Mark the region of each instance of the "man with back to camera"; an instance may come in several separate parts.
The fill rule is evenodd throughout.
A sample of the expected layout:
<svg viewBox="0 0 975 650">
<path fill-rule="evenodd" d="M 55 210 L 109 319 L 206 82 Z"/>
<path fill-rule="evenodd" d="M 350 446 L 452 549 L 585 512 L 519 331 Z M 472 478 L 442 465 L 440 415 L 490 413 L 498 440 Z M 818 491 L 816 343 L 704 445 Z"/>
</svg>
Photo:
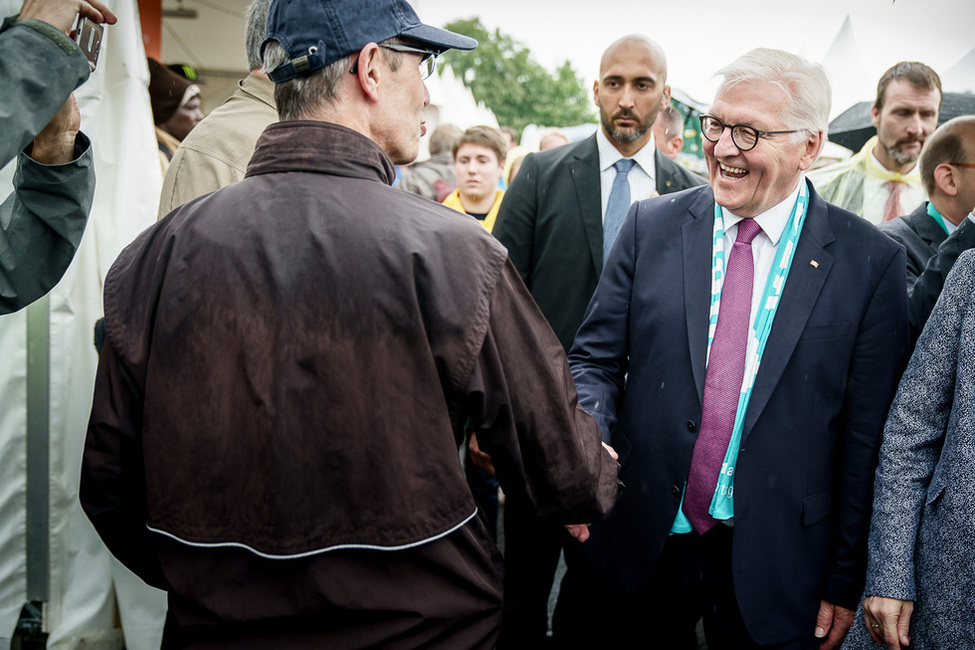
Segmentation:
<svg viewBox="0 0 975 650">
<path fill-rule="evenodd" d="M 475 430 L 508 493 L 522 493 L 543 513 L 565 523 L 600 518 L 616 498 L 616 465 L 591 418 L 579 407 L 560 345 L 531 300 L 502 246 L 469 217 L 392 187 L 395 165 L 415 158 L 429 96 L 423 82 L 442 50 L 476 47 L 472 39 L 424 25 L 404 0 L 380 0 L 367 6 L 355 0 L 275 0 L 269 14 L 263 56 L 282 122 L 270 125 L 260 137 L 245 180 L 183 205 L 140 236 L 115 262 L 105 281 L 106 342 L 100 360 L 82 472 L 81 504 L 112 553 L 147 582 L 169 592 L 166 647 L 303 648 L 491 648 L 501 617 L 501 562 L 466 486 L 457 451 L 467 425 Z"/>
<path fill-rule="evenodd" d="M 942 95 L 940 78 L 930 67 L 918 62 L 901 62 L 886 71 L 878 83 L 876 99 L 871 111 L 871 120 L 878 133 L 851 159 L 810 172 L 809 178 L 822 198 L 855 213 L 876 224 L 901 216 L 926 198 L 917 163 L 924 141 L 937 127 Z"/>
<path fill-rule="evenodd" d="M 823 68 L 787 52 L 761 49 L 747 53 L 720 71 L 721 84 L 708 114 L 700 117 L 710 186 L 639 202 L 629 211 L 569 356 L 581 403 L 596 417 L 604 436 L 620 453 L 623 492 L 610 518 L 591 527 L 591 536 L 568 565 L 556 612 L 555 637 L 567 647 L 656 647 L 680 650 L 698 647 L 693 625 L 702 614 L 709 649 L 825 650 L 838 647 L 850 625 L 864 584 L 866 540 L 874 469 L 887 409 L 908 352 L 903 250 L 863 220 L 820 199 L 803 175 L 819 154 L 827 129 L 831 90 Z M 592 620 L 612 620 L 612 625 L 590 626 Z"/>
<path fill-rule="evenodd" d="M 17 157 L 17 170 L 13 179 L 14 191 L 0 206 L 0 314 L 15 312 L 47 293 L 63 276 L 83 235 L 94 193 L 93 158 L 89 139 L 80 130 L 80 114 L 72 92 L 90 76 L 90 68 L 83 51 L 69 38 L 78 14 L 98 23 L 114 24 L 118 18 L 101 2 L 78 0 L 27 0 L 16 17 L 7 18 L 0 27 L 0 127 L 0 167 Z"/>
<path fill-rule="evenodd" d="M 254 0 L 246 11 L 245 46 L 250 74 L 238 83 L 238 87 L 230 97 L 195 126 L 179 144 L 166 171 L 162 190 L 158 215 L 160 219 L 177 207 L 197 197 L 238 181 L 242 179 L 258 138 L 266 126 L 278 119 L 273 95 L 275 86 L 261 71 L 261 47 L 265 37 L 266 20 L 271 0 Z"/>
<path fill-rule="evenodd" d="M 628 35 L 611 44 L 601 57 L 599 77 L 593 85 L 594 102 L 599 109 L 601 126 L 591 138 L 526 157 L 501 206 L 494 234 L 508 249 L 510 257 L 566 351 L 571 344 L 601 272 L 605 258 L 630 203 L 656 193 L 667 194 L 704 182 L 655 150 L 651 128 L 660 107 L 670 102 L 666 58 L 659 45 L 642 35 Z M 556 527 L 533 521 L 529 508 L 514 495 L 505 502 L 506 616 L 499 647 L 536 647 L 545 641 L 547 625 L 547 604 L 565 532 Z"/>
<path fill-rule="evenodd" d="M 961 252 L 975 246 L 975 217 L 972 212 L 975 205 L 975 116 L 960 116 L 942 124 L 926 142 L 920 158 L 920 174 L 930 201 L 922 203 L 912 214 L 879 225 L 880 229 L 905 247 L 907 255 L 907 284 L 909 315 L 912 343 L 919 336 L 943 287 L 947 274 Z"/>
</svg>

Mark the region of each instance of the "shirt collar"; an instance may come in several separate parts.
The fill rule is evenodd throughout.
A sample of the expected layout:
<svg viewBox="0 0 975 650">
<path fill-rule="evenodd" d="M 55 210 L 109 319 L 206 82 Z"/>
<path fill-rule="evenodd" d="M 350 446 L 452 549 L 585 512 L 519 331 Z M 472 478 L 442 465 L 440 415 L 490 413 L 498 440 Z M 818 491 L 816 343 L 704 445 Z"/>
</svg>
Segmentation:
<svg viewBox="0 0 975 650">
<path fill-rule="evenodd" d="M 597 130 L 596 135 L 600 172 L 605 171 L 619 160 L 625 157 L 616 148 L 608 139 L 600 126 Z M 656 150 L 654 138 L 651 131 L 651 139 L 631 158 L 650 178 L 655 179 L 655 159 L 654 155 Z"/>
<path fill-rule="evenodd" d="M 777 245 L 791 216 L 799 194 L 799 184 L 792 193 L 784 200 L 754 218 L 766 236 L 770 239 L 773 246 Z M 732 226 L 736 224 L 744 218 L 733 214 L 728 210 L 724 208 L 725 222 L 724 226 L 726 231 Z M 800 183 L 804 183 L 806 178 L 800 177 Z"/>
</svg>

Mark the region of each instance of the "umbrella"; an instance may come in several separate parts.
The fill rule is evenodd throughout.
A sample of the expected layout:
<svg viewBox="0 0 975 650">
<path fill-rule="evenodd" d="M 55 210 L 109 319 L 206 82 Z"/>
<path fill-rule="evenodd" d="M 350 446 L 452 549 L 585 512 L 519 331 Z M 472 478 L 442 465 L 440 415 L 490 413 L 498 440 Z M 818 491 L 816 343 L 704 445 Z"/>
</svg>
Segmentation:
<svg viewBox="0 0 975 650">
<path fill-rule="evenodd" d="M 871 121 L 871 110 L 873 103 L 869 101 L 862 101 L 849 108 L 834 119 L 829 125 L 829 140 L 848 148 L 855 152 L 860 150 L 863 146 L 876 132 Z M 949 93 L 944 94 L 941 109 L 939 115 L 939 125 L 957 116 L 975 114 L 975 94 L 969 93 Z"/>
</svg>

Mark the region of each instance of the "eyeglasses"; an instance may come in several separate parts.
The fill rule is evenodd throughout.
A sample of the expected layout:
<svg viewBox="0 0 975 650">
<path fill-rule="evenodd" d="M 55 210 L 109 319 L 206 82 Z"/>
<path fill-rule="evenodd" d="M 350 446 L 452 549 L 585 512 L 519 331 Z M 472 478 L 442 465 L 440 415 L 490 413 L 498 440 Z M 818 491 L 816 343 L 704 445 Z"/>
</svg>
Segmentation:
<svg viewBox="0 0 975 650">
<path fill-rule="evenodd" d="M 418 67 L 421 78 L 424 81 L 432 75 L 436 67 L 436 63 L 439 52 L 432 50 L 418 48 L 398 43 L 388 43 L 386 44 L 379 44 L 379 47 L 402 53 L 407 53 L 418 54 L 422 57 Z M 358 60 L 356 59 L 349 71 L 352 74 L 357 74 L 358 70 Z"/>
<path fill-rule="evenodd" d="M 726 128 L 731 129 L 731 138 L 735 146 L 742 151 L 749 151 L 756 146 L 760 137 L 768 135 L 798 133 L 803 129 L 792 130 L 762 131 L 747 125 L 731 125 L 725 124 L 715 117 L 710 115 L 700 115 L 700 120 L 702 131 L 702 136 L 710 142 L 717 142 Z"/>
<path fill-rule="evenodd" d="M 952 162 L 950 162 L 946 164 L 967 168 L 975 168 L 975 163 Z"/>
</svg>

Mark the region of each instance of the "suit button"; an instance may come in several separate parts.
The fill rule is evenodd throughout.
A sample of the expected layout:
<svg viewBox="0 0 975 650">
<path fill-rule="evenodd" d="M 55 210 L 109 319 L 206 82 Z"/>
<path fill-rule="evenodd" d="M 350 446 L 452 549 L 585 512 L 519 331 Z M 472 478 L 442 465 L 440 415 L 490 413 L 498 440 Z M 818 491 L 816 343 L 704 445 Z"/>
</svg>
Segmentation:
<svg viewBox="0 0 975 650">
<path fill-rule="evenodd" d="M 681 490 L 679 486 L 673 484 L 672 489 L 672 493 L 675 498 L 679 498 L 681 495 Z"/>
<path fill-rule="evenodd" d="M 690 419 L 687 423 L 687 427 L 690 432 L 696 432 L 697 428 L 697 426 L 695 422 L 691 420 Z"/>
</svg>

